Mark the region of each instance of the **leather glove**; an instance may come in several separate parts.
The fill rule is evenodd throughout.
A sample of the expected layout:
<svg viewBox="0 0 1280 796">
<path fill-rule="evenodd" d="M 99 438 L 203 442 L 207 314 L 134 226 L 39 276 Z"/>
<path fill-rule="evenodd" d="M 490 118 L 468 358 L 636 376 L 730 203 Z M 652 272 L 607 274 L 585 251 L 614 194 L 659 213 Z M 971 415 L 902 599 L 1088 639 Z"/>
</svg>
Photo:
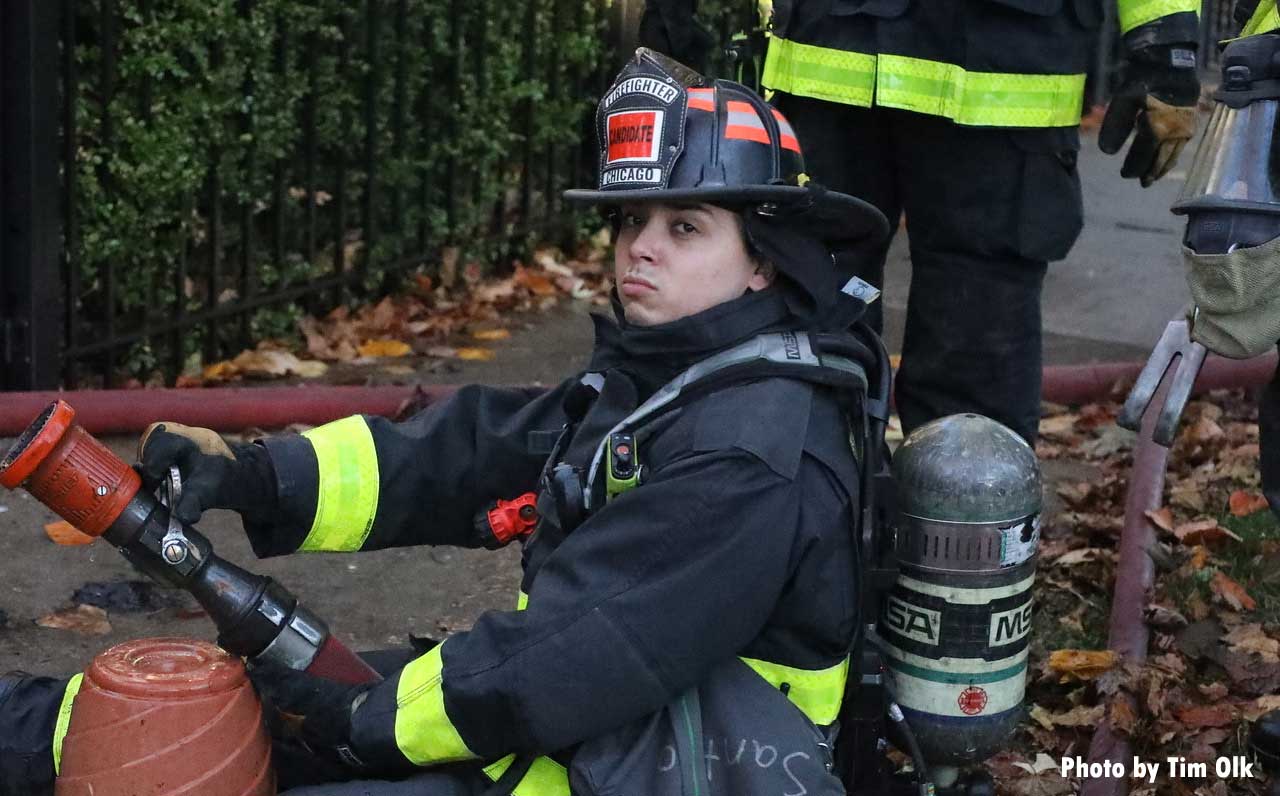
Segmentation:
<svg viewBox="0 0 1280 796">
<path fill-rule="evenodd" d="M 262 700 L 275 736 L 290 740 L 299 740 L 318 756 L 353 771 L 368 770 L 367 758 L 358 753 L 351 739 L 352 718 L 355 711 L 364 701 L 366 693 L 373 684 L 354 685 L 339 683 L 298 671 L 276 663 L 256 663 L 249 666 L 248 675 Z"/>
<path fill-rule="evenodd" d="M 705 72 L 707 53 L 715 43 L 715 37 L 695 20 L 696 0 L 647 0 L 639 25 L 639 44 L 668 56 L 700 72 Z"/>
<path fill-rule="evenodd" d="M 1098 140 L 1100 149 L 1106 154 L 1116 154 L 1136 126 L 1136 134 L 1120 170 L 1124 178 L 1138 178 L 1143 187 L 1147 187 L 1172 169 L 1181 150 L 1194 134 L 1197 104 L 1200 90 L 1195 61 L 1195 44 L 1159 44 L 1141 48 L 1131 52 L 1122 72 L 1121 83 L 1104 116 Z"/>
<path fill-rule="evenodd" d="M 166 422 L 150 424 L 139 441 L 137 469 L 148 488 L 155 489 L 166 480 L 171 466 L 178 466 L 184 485 L 174 513 L 182 523 L 195 524 L 205 510 L 212 508 L 234 509 L 247 519 L 263 521 L 275 512 L 277 506 L 276 475 L 268 453 L 262 446 L 253 444 L 227 443 L 213 430 Z"/>
</svg>

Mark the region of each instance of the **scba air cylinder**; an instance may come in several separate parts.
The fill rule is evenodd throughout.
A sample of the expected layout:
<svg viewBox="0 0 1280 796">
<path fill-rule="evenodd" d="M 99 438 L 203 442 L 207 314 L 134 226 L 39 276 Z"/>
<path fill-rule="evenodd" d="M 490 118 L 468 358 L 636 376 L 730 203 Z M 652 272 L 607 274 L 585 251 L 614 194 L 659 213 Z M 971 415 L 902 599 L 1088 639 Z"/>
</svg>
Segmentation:
<svg viewBox="0 0 1280 796">
<path fill-rule="evenodd" d="M 1016 726 L 1024 691 L 1042 494 L 1039 469 L 1033 449 L 1009 428 L 980 415 L 964 414 L 938 419 L 914 431 L 893 456 L 893 469 L 898 505 L 897 550 L 900 568 L 896 585 L 884 601 L 878 627 L 896 701 L 901 707 L 928 763 L 952 766 L 982 760 L 1000 749 Z"/>
</svg>

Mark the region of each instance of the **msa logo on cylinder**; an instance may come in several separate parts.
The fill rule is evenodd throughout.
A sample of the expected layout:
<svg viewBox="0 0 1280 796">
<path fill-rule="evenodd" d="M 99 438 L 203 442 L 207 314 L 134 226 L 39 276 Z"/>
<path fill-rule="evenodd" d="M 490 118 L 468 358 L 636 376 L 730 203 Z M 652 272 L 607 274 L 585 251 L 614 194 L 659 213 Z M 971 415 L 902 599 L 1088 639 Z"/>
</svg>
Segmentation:
<svg viewBox="0 0 1280 796">
<path fill-rule="evenodd" d="M 1005 611 L 992 614 L 989 632 L 988 646 L 997 646 L 1011 643 L 1023 639 L 1031 630 L 1032 602 L 1028 602 L 1022 606 Z"/>
<path fill-rule="evenodd" d="M 912 640 L 932 645 L 937 645 L 939 636 L 941 615 L 939 611 L 921 608 L 902 601 L 890 595 L 885 604 L 885 621 L 888 626 L 901 635 Z"/>
</svg>

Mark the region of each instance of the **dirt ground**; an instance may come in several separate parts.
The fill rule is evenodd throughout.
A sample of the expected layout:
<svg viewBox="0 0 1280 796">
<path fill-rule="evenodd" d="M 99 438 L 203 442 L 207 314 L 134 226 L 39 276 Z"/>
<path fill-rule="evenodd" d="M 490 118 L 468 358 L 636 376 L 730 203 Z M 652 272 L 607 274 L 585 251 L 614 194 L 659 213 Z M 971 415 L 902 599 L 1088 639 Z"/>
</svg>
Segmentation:
<svg viewBox="0 0 1280 796">
<path fill-rule="evenodd" d="M 438 637 L 469 626 L 483 611 L 513 608 L 518 584 L 519 553 L 513 548 L 496 552 L 440 548 L 407 548 L 359 554 L 306 554 L 257 561 L 242 534 L 238 514 L 219 511 L 209 512 L 199 525 L 220 555 L 251 570 L 277 579 L 322 617 L 341 638 L 358 650 L 407 645 L 409 635 Z M 0 672 L 15 669 L 61 676 L 82 670 L 98 652 L 127 639 L 170 635 L 214 639 L 213 626 L 189 597 L 179 592 L 156 589 L 132 610 L 107 607 L 108 631 L 100 635 L 40 626 L 36 620 L 73 605 L 73 595 L 86 584 L 146 580 L 105 542 L 83 547 L 58 547 L 47 538 L 43 527 L 57 518 L 25 492 L 0 492 L 0 539 L 5 540 L 0 565 Z M 428 383 L 551 384 L 584 366 L 590 351 L 591 329 L 585 303 L 566 303 L 545 314 L 515 320 L 511 338 L 495 348 L 497 356 L 488 362 L 419 362 L 415 373 L 395 380 Z M 1046 463 L 1046 496 L 1054 505 L 1053 481 L 1088 478 L 1088 465 L 1058 460 Z M 387 375 L 374 368 L 354 368 L 334 374 L 335 380 L 351 383 L 388 381 Z M 136 440 L 128 436 L 104 439 L 120 455 L 132 462 Z M 11 441 L 0 439 L 0 451 Z"/>
</svg>

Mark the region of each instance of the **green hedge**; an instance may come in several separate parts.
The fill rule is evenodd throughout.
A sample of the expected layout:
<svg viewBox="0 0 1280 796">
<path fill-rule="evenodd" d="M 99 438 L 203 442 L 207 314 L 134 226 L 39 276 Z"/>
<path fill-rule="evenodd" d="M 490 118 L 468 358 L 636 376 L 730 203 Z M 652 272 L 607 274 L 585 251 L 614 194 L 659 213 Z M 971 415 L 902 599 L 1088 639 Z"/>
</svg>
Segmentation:
<svg viewBox="0 0 1280 796">
<path fill-rule="evenodd" d="M 508 250 L 537 232 L 530 224 L 560 210 L 546 195 L 568 186 L 594 103 L 603 50 L 604 0 L 533 0 L 533 4 L 473 0 L 104 0 L 70 5 L 75 11 L 75 157 L 69 261 L 81 280 L 72 304 L 80 344 L 100 335 L 107 317 L 162 319 L 183 303 L 188 312 L 236 299 L 245 262 L 258 291 L 268 291 L 330 274 L 335 268 L 339 161 L 346 161 L 344 243 L 347 266 L 368 265 L 368 277 L 356 289 L 381 290 L 405 265 L 433 263 L 441 246 L 456 242 L 482 256 Z M 223 356 L 242 343 L 237 324 L 225 323 L 217 340 L 198 329 L 183 336 L 182 352 L 166 351 L 159 337 L 131 347 L 124 364 L 136 376 L 200 351 Z M 369 248 L 362 218 L 366 193 L 366 85 L 374 77 L 375 246 Z M 292 306 L 255 311 L 249 331 L 256 337 L 287 332 L 300 309 Z M 537 219 L 520 219 L 520 175 L 525 145 L 532 146 Z M 314 202 L 305 190 L 307 122 L 315 124 Z M 308 246 L 307 221 L 314 215 L 319 229 L 313 257 Z M 215 247 L 220 296 L 209 297 Z M 187 281 L 177 286 L 179 262 L 186 262 Z M 403 110 L 403 129 L 393 124 L 397 102 Z M 377 66 L 368 45 L 371 23 Z"/>
</svg>

